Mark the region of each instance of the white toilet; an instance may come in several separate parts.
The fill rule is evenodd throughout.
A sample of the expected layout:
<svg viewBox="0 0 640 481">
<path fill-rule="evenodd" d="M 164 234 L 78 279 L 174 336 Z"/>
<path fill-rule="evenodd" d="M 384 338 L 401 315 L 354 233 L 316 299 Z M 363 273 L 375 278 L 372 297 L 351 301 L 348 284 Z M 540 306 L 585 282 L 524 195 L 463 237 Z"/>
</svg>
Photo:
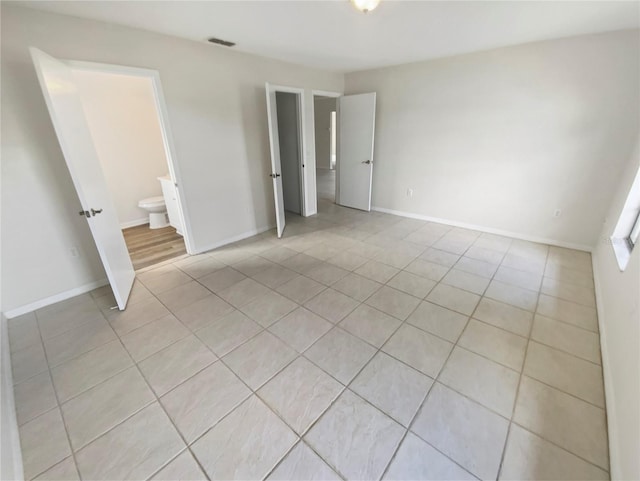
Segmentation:
<svg viewBox="0 0 640 481">
<path fill-rule="evenodd" d="M 151 197 L 140 200 L 138 206 L 143 209 L 149 212 L 149 225 L 150 229 L 157 229 L 167 227 L 169 223 L 164 196 L 157 196 L 155 197 Z"/>
</svg>

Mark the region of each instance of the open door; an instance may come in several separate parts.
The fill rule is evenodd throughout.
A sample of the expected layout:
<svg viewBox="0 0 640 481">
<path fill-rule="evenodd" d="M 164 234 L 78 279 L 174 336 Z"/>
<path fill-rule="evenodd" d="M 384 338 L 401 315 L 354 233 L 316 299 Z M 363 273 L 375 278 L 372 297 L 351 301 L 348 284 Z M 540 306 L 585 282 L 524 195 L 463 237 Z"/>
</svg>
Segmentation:
<svg viewBox="0 0 640 481">
<path fill-rule="evenodd" d="M 277 121 L 277 115 L 276 92 L 270 88 L 269 82 L 265 84 L 267 106 L 268 124 L 270 145 L 271 163 L 272 168 L 270 176 L 273 183 L 276 218 L 277 232 L 278 237 L 281 238 L 284 231 L 286 222 L 285 218 L 283 186 L 281 172 L 279 137 Z"/>
<path fill-rule="evenodd" d="M 338 193 L 338 203 L 341 205 L 367 211 L 371 211 L 371 200 L 375 120 L 376 93 L 366 93 L 364 94 L 341 96 L 338 101 L 338 144 L 337 149 L 338 159 L 337 163 Z"/>
<path fill-rule="evenodd" d="M 80 214 L 86 218 L 119 308 L 123 310 L 126 306 L 134 280 L 135 274 L 120 227 L 116 211 L 109 193 L 99 160 L 85 116 L 81 99 L 74 81 L 71 69 L 63 62 L 54 58 L 35 48 L 30 48 L 31 55 L 50 116 L 81 204 Z"/>
</svg>

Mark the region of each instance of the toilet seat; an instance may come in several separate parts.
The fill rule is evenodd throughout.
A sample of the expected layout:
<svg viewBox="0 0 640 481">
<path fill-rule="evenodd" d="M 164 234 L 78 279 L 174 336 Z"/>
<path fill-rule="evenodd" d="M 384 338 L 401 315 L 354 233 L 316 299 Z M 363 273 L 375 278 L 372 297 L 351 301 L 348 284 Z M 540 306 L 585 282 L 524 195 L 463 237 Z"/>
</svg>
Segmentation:
<svg viewBox="0 0 640 481">
<path fill-rule="evenodd" d="M 138 206 L 143 208 L 148 207 L 160 207 L 165 205 L 165 201 L 163 196 L 154 196 L 156 197 L 151 197 L 140 200 Z"/>
</svg>

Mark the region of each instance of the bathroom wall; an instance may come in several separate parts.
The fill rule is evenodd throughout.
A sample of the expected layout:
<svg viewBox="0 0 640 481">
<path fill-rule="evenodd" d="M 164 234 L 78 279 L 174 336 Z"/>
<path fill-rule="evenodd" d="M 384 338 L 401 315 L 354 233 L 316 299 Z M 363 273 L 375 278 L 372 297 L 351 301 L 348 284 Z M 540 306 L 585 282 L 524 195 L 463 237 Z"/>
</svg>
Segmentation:
<svg viewBox="0 0 640 481">
<path fill-rule="evenodd" d="M 168 172 L 167 162 L 158 115 L 154 102 L 152 81 L 146 78 L 81 70 L 74 71 L 86 116 L 107 183 L 111 192 L 122 228 L 149 222 L 147 212 L 138 207 L 138 202 L 144 198 L 163 195 L 157 177 L 164 175 Z"/>
</svg>

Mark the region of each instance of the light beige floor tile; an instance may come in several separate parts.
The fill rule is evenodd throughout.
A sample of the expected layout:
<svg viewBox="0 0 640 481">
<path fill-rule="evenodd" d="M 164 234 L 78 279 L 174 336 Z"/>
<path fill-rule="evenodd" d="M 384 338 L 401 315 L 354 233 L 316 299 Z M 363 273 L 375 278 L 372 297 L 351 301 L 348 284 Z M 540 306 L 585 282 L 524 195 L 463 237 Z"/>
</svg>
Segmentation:
<svg viewBox="0 0 640 481">
<path fill-rule="evenodd" d="M 529 480 L 533 481 L 544 480 L 552 481 L 557 480 L 571 480 L 580 481 L 591 480 L 595 481 L 600 480 L 604 481 L 609 479 L 608 473 L 603 470 L 552 444 L 514 424 L 510 430 L 500 476 L 500 480 Z"/>
<path fill-rule="evenodd" d="M 541 286 L 542 277 L 540 274 L 523 271 L 504 266 L 500 266 L 495 274 L 494 279 L 504 283 L 534 291 L 539 291 Z"/>
<path fill-rule="evenodd" d="M 533 341 L 529 343 L 524 369 L 525 374 L 544 383 L 591 403 L 604 408 L 605 404 L 602 371 L 600 366 Z"/>
<path fill-rule="evenodd" d="M 12 376 L 14 384 L 25 380 L 47 370 L 47 361 L 42 343 L 36 343 L 28 347 L 17 350 L 11 354 L 11 360 Z"/>
<path fill-rule="evenodd" d="M 286 344 L 269 332 L 264 331 L 259 334 L 224 357 L 225 364 L 233 370 L 251 389 L 256 390 L 283 368 L 296 357 L 297 353 Z"/>
<path fill-rule="evenodd" d="M 239 311 L 235 311 L 216 321 L 211 325 L 196 332 L 197 337 L 211 348 L 216 355 L 220 358 L 262 330 L 261 327 Z"/>
<path fill-rule="evenodd" d="M 301 356 L 288 366 L 259 390 L 258 395 L 271 407 L 300 435 L 321 415 L 342 390 L 343 386 L 323 371 Z"/>
<path fill-rule="evenodd" d="M 522 370 L 527 344 L 527 340 L 522 337 L 482 322 L 471 319 L 460 339 L 458 344 L 470 351 L 474 352 L 519 372 Z"/>
<path fill-rule="evenodd" d="M 347 390 L 338 399 L 309 432 L 305 437 L 310 446 L 341 474 L 348 479 L 379 479 L 405 432 L 401 426 L 354 394 Z"/>
<path fill-rule="evenodd" d="M 428 248 L 424 253 L 420 255 L 421 259 L 447 267 L 452 267 L 460 259 L 459 255 L 437 249 L 433 248 Z"/>
<path fill-rule="evenodd" d="M 549 263 L 587 272 L 592 272 L 592 262 L 590 253 L 583 251 L 553 246 L 551 246 L 549 250 Z"/>
<path fill-rule="evenodd" d="M 191 443 L 199 436 L 237 406 L 252 393 L 222 362 L 217 362 L 198 373 L 162 397 L 161 402 L 171 418 L 186 440 Z"/>
<path fill-rule="evenodd" d="M 271 261 L 255 255 L 247 258 L 237 263 L 233 264 L 233 268 L 238 271 L 249 277 L 251 277 L 257 274 L 263 270 L 274 265 Z"/>
<path fill-rule="evenodd" d="M 302 352 L 311 346 L 318 339 L 332 328 L 332 324 L 324 319 L 305 308 L 300 307 L 295 310 L 271 326 L 269 330 L 297 351 Z"/>
<path fill-rule="evenodd" d="M 433 244 L 433 247 L 442 250 L 456 254 L 461 255 L 473 244 L 474 239 L 469 239 L 457 238 L 448 234 L 447 234 Z"/>
<path fill-rule="evenodd" d="M 606 420 L 605 411 L 592 405 L 528 377 L 524 375 L 520 387 L 513 420 L 520 425 L 557 445 L 606 470 L 609 464 Z"/>
<path fill-rule="evenodd" d="M 306 254 L 316 258 L 324 261 L 340 253 L 340 249 L 332 246 L 325 243 L 320 243 L 305 251 Z"/>
<path fill-rule="evenodd" d="M 424 298 L 436 284 L 436 282 L 408 272 L 402 271 L 392 278 L 387 284 L 389 286 L 418 298 Z"/>
<path fill-rule="evenodd" d="M 52 382 L 48 370 L 42 373 L 18 384 L 14 388 L 15 408 L 18 425 L 22 425 L 49 410 L 57 406 L 57 402 Z"/>
<path fill-rule="evenodd" d="M 454 267 L 459 270 L 487 278 L 492 278 L 497 270 L 499 265 L 463 256 L 457 262 Z"/>
<path fill-rule="evenodd" d="M 537 341 L 594 363 L 601 364 L 600 351 L 600 343 L 598 334 L 590 331 L 579 328 L 563 322 L 554 320 L 537 314 L 534 319 L 534 323 L 531 338 Z"/>
<path fill-rule="evenodd" d="M 31 313 L 13 318 L 8 321 L 8 331 L 10 350 L 12 352 L 22 349 L 41 342 L 40 334 L 36 318 L 34 313 Z"/>
<path fill-rule="evenodd" d="M 427 297 L 426 300 L 468 316 L 472 314 L 478 303 L 480 296 L 464 290 L 442 284 L 438 284 Z"/>
<path fill-rule="evenodd" d="M 421 249 L 415 249 L 399 251 L 393 243 L 388 248 L 384 249 L 378 254 L 375 256 L 375 260 L 398 269 L 404 269 L 421 254 Z"/>
<path fill-rule="evenodd" d="M 530 290 L 507 284 L 493 280 L 485 293 L 486 297 L 509 304 L 514 306 L 531 312 L 535 311 L 538 298 L 538 293 Z"/>
<path fill-rule="evenodd" d="M 374 260 L 370 260 L 354 271 L 357 274 L 362 276 L 384 284 L 400 271 L 399 269 L 383 263 Z"/>
<path fill-rule="evenodd" d="M 110 311 L 107 317 L 111 325 L 119 336 L 124 335 L 131 331 L 148 323 L 170 314 L 169 310 L 157 299 L 154 297 L 127 307 L 124 311 Z"/>
<path fill-rule="evenodd" d="M 536 312 L 547 317 L 569 323 L 582 328 L 587 329 L 593 332 L 598 332 L 598 323 L 596 310 L 590 307 L 563 300 L 558 298 L 541 294 Z"/>
<path fill-rule="evenodd" d="M 332 288 L 341 292 L 346 295 L 355 299 L 361 302 L 365 300 L 382 286 L 381 284 L 356 274 L 350 274 L 334 284 Z"/>
<path fill-rule="evenodd" d="M 408 364 L 416 369 L 433 378 L 436 377 L 444 364 L 453 346 L 452 344 L 421 330 L 407 324 L 403 324 L 387 342 L 383 347 L 382 350 L 392 356 Z"/>
<path fill-rule="evenodd" d="M 179 453 L 185 446 L 164 412 L 158 404 L 154 403 L 133 416 L 106 434 L 93 442 L 76 454 L 76 459 L 80 473 L 83 479 L 101 480 L 133 480 L 146 479 Z"/>
<path fill-rule="evenodd" d="M 519 270 L 527 271 L 539 275 L 543 273 L 545 268 L 545 258 L 537 255 L 532 256 L 522 255 L 512 252 L 508 252 L 505 256 L 502 262 L 503 266 Z"/>
<path fill-rule="evenodd" d="M 419 258 L 412 261 L 405 269 L 405 271 L 437 282 L 443 278 L 449 270 L 449 268 L 445 266 L 424 260 L 424 259 Z"/>
<path fill-rule="evenodd" d="M 117 338 L 108 322 L 103 319 L 96 322 L 91 322 L 83 325 L 59 336 L 45 340 L 45 349 L 48 362 L 51 367 L 56 366 L 62 363 L 87 352 Z"/>
<path fill-rule="evenodd" d="M 256 299 L 269 293 L 270 289 L 250 278 L 247 278 L 229 287 L 218 292 L 218 295 L 227 302 L 237 308 L 238 308 Z"/>
<path fill-rule="evenodd" d="M 352 298 L 332 289 L 327 289 L 305 303 L 305 307 L 324 318 L 334 323 L 340 322 L 343 318 L 357 307 L 359 302 Z"/>
<path fill-rule="evenodd" d="M 297 436 L 271 411 L 256 396 L 252 396 L 202 437 L 192 446 L 192 450 L 204 468 L 210 479 L 263 479 L 271 470 L 297 441 Z"/>
<path fill-rule="evenodd" d="M 55 388 L 61 403 L 94 386 L 131 366 L 133 362 L 119 340 L 114 340 L 87 353 L 53 368 L 51 372 Z"/>
<path fill-rule="evenodd" d="M 225 267 L 225 265 L 219 261 L 206 255 L 202 259 L 196 262 L 190 262 L 186 264 L 175 263 L 180 269 L 190 276 L 197 279 L 203 277 L 212 273 Z"/>
<path fill-rule="evenodd" d="M 331 285 L 348 275 L 350 271 L 346 270 L 325 262 L 313 267 L 311 270 L 307 271 L 305 275 L 310 278 L 327 286 Z"/>
<path fill-rule="evenodd" d="M 19 428 L 23 467 L 25 479 L 31 479 L 47 470 L 70 455 L 71 451 L 62 418 L 59 409 L 54 409 L 30 421 Z"/>
<path fill-rule="evenodd" d="M 315 481 L 338 481 L 342 479 L 316 454 L 304 443 L 304 442 L 300 442 L 293 448 L 285 458 L 268 477 L 269 480 L 296 480 L 300 481 L 304 480 Z"/>
<path fill-rule="evenodd" d="M 300 274 L 304 274 L 318 265 L 322 262 L 320 260 L 314 257 L 307 255 L 304 253 L 299 253 L 281 262 L 280 264 L 285 267 Z"/>
<path fill-rule="evenodd" d="M 593 288 L 594 286 L 593 277 L 592 273 L 579 270 L 577 270 L 554 264 L 548 264 L 545 269 L 544 276 L 555 279 L 560 282 L 584 287 Z"/>
<path fill-rule="evenodd" d="M 235 308 L 214 294 L 210 295 L 193 303 L 192 304 L 174 312 L 175 316 L 186 326 L 193 331 L 203 328 L 211 324 L 215 321 L 233 312 Z"/>
<path fill-rule="evenodd" d="M 161 396 L 199 371 L 212 363 L 218 358 L 199 340 L 195 336 L 191 335 L 179 341 L 147 358 L 138 365 L 146 379 L 158 396 Z"/>
<path fill-rule="evenodd" d="M 253 279 L 273 289 L 274 289 L 283 284 L 298 276 L 296 272 L 279 265 L 273 265 L 261 271 L 253 276 Z"/>
<path fill-rule="evenodd" d="M 155 481 L 173 481 L 177 480 L 188 481 L 206 481 L 207 477 L 202 471 L 198 464 L 189 451 L 185 450 L 174 459 L 159 472 L 154 475 L 151 479 Z"/>
<path fill-rule="evenodd" d="M 199 300 L 211 295 L 210 291 L 199 283 L 195 281 L 191 281 L 180 285 L 158 295 L 158 299 L 169 309 L 173 312 L 188 306 Z"/>
<path fill-rule="evenodd" d="M 247 276 L 232 268 L 227 266 L 212 273 L 200 278 L 199 282 L 213 292 L 217 293 L 243 280 Z"/>
<path fill-rule="evenodd" d="M 309 278 L 300 275 L 285 283 L 278 287 L 277 290 L 281 294 L 299 304 L 303 304 L 327 288 L 325 286 Z"/>
<path fill-rule="evenodd" d="M 434 480 L 465 481 L 477 480 L 472 475 L 411 432 L 409 432 L 403 441 L 387 471 L 383 479 L 387 480 L 410 481 L 428 479 Z"/>
<path fill-rule="evenodd" d="M 366 303 L 375 308 L 401 320 L 405 320 L 414 310 L 420 302 L 420 299 L 414 297 L 402 292 L 384 285 L 370 297 L 367 299 Z"/>
<path fill-rule="evenodd" d="M 447 273 L 442 280 L 442 283 L 468 291 L 469 291 L 475 294 L 482 295 L 486 289 L 489 283 L 489 279 L 462 271 L 454 268 Z"/>
<path fill-rule="evenodd" d="M 73 447 L 76 451 L 155 400 L 153 394 L 136 368 L 132 367 L 113 377 L 63 404 L 62 411 Z"/>
<path fill-rule="evenodd" d="M 296 303 L 279 294 L 274 291 L 270 291 L 264 295 L 241 307 L 241 311 L 264 327 L 268 327 L 292 311 L 297 307 Z"/>
<path fill-rule="evenodd" d="M 49 469 L 34 479 L 37 481 L 79 481 L 80 479 L 73 457 L 69 456 L 62 461 Z"/>
<path fill-rule="evenodd" d="M 169 265 L 173 270 L 166 270 L 160 275 L 155 275 L 152 270 L 139 275 L 138 277 L 148 290 L 157 295 L 183 284 L 190 282 L 192 278 L 180 270 L 173 266 Z"/>
<path fill-rule="evenodd" d="M 350 389 L 355 392 L 407 428 L 415 415 L 432 384 L 433 380 L 380 351 L 365 367 L 350 385 Z"/>
<path fill-rule="evenodd" d="M 339 328 L 334 328 L 309 349 L 305 353 L 306 357 L 335 378 L 344 384 L 349 383 L 366 363 L 372 358 L 375 353 L 375 349 L 356 337 Z"/>
<path fill-rule="evenodd" d="M 327 258 L 327 262 L 341 268 L 349 271 L 353 271 L 368 261 L 368 259 L 357 254 L 352 253 L 348 252 L 342 252 L 328 259 Z"/>
<path fill-rule="evenodd" d="M 43 339 L 48 339 L 69 331 L 90 322 L 96 322 L 103 319 L 103 315 L 93 300 L 89 298 L 85 301 L 71 305 L 66 308 L 62 308 L 49 311 L 45 310 L 40 310 L 37 315 L 40 331 Z"/>
<path fill-rule="evenodd" d="M 284 247 L 278 245 L 278 246 L 272 248 L 264 251 L 259 255 L 273 262 L 281 262 L 299 253 L 295 250 Z"/>
<path fill-rule="evenodd" d="M 512 413 L 520 375 L 514 371 L 478 355 L 456 346 L 444 367 L 438 379 L 443 384 L 465 395 L 506 418 L 510 418 Z"/>
<path fill-rule="evenodd" d="M 135 361 L 138 362 L 161 350 L 174 342 L 187 336 L 191 333 L 183 324 L 172 315 L 168 315 L 130 332 L 121 338 L 122 342 Z"/>
<path fill-rule="evenodd" d="M 498 251 L 475 244 L 470 247 L 464 252 L 464 256 L 482 261 L 493 264 L 499 264 L 506 253 L 503 251 Z"/>
<path fill-rule="evenodd" d="M 476 476 L 482 479 L 496 479 L 509 424 L 507 420 L 487 409 L 438 383 L 435 383 L 412 427 L 412 431 Z"/>
<path fill-rule="evenodd" d="M 507 252 L 512 243 L 512 239 L 508 237 L 492 234 L 486 233 L 482 233 L 475 242 L 474 245 L 475 246 L 491 249 L 495 251 L 502 252 Z"/>
<path fill-rule="evenodd" d="M 363 304 L 358 307 L 340 323 L 340 327 L 354 335 L 377 347 L 381 347 L 384 343 L 393 333 L 401 323 L 401 321 L 378 310 L 365 304 Z"/>
<path fill-rule="evenodd" d="M 407 320 L 408 323 L 425 331 L 429 332 L 452 342 L 456 342 L 468 321 L 468 317 L 427 301 L 423 301 L 409 317 Z"/>
<path fill-rule="evenodd" d="M 532 325 L 533 315 L 531 312 L 490 299 L 482 297 L 473 315 L 473 317 L 495 326 L 524 337 L 529 337 L 529 333 Z"/>
</svg>

